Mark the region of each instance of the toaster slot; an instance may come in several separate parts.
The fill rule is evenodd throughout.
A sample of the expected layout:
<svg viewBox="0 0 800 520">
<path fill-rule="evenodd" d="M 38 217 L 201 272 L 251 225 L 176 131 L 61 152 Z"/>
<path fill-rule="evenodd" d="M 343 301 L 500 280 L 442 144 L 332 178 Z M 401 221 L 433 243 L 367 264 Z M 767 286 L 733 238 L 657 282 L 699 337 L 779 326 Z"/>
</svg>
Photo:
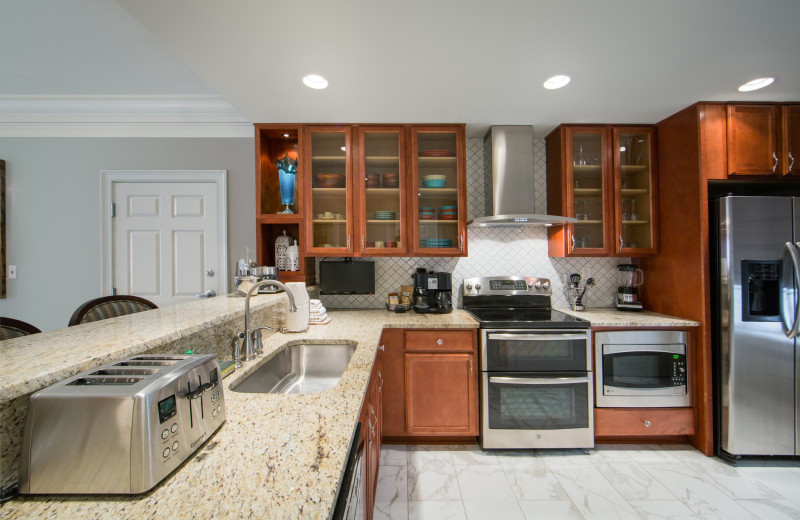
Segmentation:
<svg viewBox="0 0 800 520">
<path fill-rule="evenodd" d="M 101 385 L 132 385 L 137 383 L 143 379 L 142 377 L 116 377 L 94 376 L 89 375 L 75 379 L 66 385 L 69 386 L 73 385 L 76 386 Z"/>
<path fill-rule="evenodd" d="M 168 366 L 173 364 L 173 362 L 161 361 L 150 361 L 130 360 L 126 360 L 114 364 L 114 366 L 128 366 L 137 367 Z"/>
<path fill-rule="evenodd" d="M 91 376 L 146 376 L 158 373 L 160 369 L 144 368 L 109 368 L 98 370 L 89 374 Z"/>
<path fill-rule="evenodd" d="M 172 361 L 183 361 L 188 356 L 179 356 L 181 357 L 173 356 L 146 355 L 141 355 L 143 356 L 138 356 L 130 358 L 132 360 L 151 360 Z"/>
</svg>

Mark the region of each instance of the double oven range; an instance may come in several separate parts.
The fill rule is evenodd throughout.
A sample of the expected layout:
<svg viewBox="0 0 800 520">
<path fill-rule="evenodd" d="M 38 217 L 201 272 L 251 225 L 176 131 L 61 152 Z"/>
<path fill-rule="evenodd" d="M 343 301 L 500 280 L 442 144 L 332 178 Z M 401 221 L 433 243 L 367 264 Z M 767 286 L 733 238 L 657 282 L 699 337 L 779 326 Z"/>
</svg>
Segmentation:
<svg viewBox="0 0 800 520">
<path fill-rule="evenodd" d="M 551 309 L 551 288 L 549 280 L 535 277 L 504 276 L 468 278 L 462 281 L 463 307 L 479 321 L 481 420 L 481 446 L 485 449 L 553 448 L 586 448 L 594 446 L 593 387 L 589 322 Z"/>
</svg>

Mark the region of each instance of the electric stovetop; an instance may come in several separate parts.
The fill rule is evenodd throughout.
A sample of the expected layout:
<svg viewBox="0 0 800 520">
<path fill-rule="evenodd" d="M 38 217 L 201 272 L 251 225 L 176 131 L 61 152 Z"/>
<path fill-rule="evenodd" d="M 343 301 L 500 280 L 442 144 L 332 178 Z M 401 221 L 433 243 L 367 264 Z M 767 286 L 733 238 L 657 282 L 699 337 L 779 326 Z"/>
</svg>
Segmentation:
<svg viewBox="0 0 800 520">
<path fill-rule="evenodd" d="M 514 308 L 465 308 L 465 310 L 474 316 L 480 323 L 481 328 L 511 329 L 515 328 L 520 329 L 533 328 L 540 329 L 544 328 L 551 329 L 567 328 L 584 329 L 589 328 L 590 324 L 587 320 L 571 316 L 559 311 L 550 309 Z"/>
</svg>

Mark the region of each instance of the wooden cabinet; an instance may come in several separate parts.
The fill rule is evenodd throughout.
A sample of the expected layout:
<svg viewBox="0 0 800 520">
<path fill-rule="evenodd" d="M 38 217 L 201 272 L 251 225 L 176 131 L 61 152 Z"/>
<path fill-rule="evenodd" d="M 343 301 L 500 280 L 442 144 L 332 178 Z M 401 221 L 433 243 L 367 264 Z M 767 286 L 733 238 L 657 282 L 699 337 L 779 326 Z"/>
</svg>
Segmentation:
<svg viewBox="0 0 800 520">
<path fill-rule="evenodd" d="M 307 126 L 304 130 L 306 148 L 303 154 L 308 174 L 304 179 L 305 217 L 305 251 L 310 255 L 353 256 L 355 251 L 354 236 L 354 221 L 352 159 L 353 128 L 349 126 Z"/>
<path fill-rule="evenodd" d="M 477 370 L 475 354 L 471 353 L 429 353 L 405 352 L 405 373 L 406 429 L 409 434 L 444 435 L 462 434 L 477 435 L 477 407 L 478 401 L 476 376 Z"/>
<path fill-rule="evenodd" d="M 800 153 L 800 104 L 728 104 L 727 109 L 727 176 L 751 175 L 768 176 L 797 174 L 798 168 L 795 161 Z"/>
<path fill-rule="evenodd" d="M 364 445 L 364 457 L 362 465 L 362 492 L 366 519 L 372 518 L 379 469 L 382 431 L 383 378 L 381 368 L 381 352 L 379 352 L 375 362 L 361 412 L 362 430 L 362 437 Z"/>
<path fill-rule="evenodd" d="M 466 171 L 464 125 L 305 125 L 304 130 L 304 146 L 301 154 L 309 172 L 304 179 L 306 254 L 313 256 L 466 256 Z"/>
<path fill-rule="evenodd" d="M 615 256 L 635 257 L 655 254 L 657 246 L 654 128 L 649 126 L 561 125 L 546 138 L 547 159 L 548 213 L 575 217 L 579 222 L 562 226 L 553 226 L 548 229 L 549 255 L 558 257 Z"/>
<path fill-rule="evenodd" d="M 694 435 L 696 431 L 695 408 L 639 408 L 633 409 L 595 408 L 595 436 L 607 438 L 620 437 L 618 438 L 653 436 L 683 436 Z"/>
<path fill-rule="evenodd" d="M 308 171 L 302 160 L 299 161 L 295 178 L 294 204 L 289 208 L 294 213 L 282 213 L 286 206 L 281 201 L 278 169 L 275 164 L 279 159 L 287 154 L 293 160 L 297 160 L 301 154 L 303 142 L 302 129 L 299 125 L 255 124 L 255 182 L 256 204 L 257 260 L 259 265 L 276 266 L 275 239 L 286 231 L 289 236 L 299 241 L 301 251 L 305 246 L 304 215 L 303 211 L 302 182 Z M 300 271 L 279 271 L 279 280 L 283 282 L 302 281 L 309 285 L 315 284 L 315 265 L 314 260 L 301 253 Z"/>
<path fill-rule="evenodd" d="M 778 171 L 779 162 L 778 135 L 777 121 L 778 117 L 778 111 L 775 105 L 736 105 L 727 106 L 727 147 L 728 175 L 775 175 Z"/>
<path fill-rule="evenodd" d="M 412 126 L 410 141 L 411 184 L 410 211 L 412 251 L 415 256 L 467 256 L 466 215 L 466 161 L 464 125 L 440 125 L 436 126 Z"/>
<path fill-rule="evenodd" d="M 781 107 L 781 143 L 780 166 L 782 175 L 796 175 L 800 174 L 800 165 L 797 161 L 800 157 L 800 105 L 785 105 Z"/>
<path fill-rule="evenodd" d="M 411 440 L 422 437 L 473 437 L 478 435 L 478 389 L 477 336 L 474 329 L 385 329 L 380 343 L 384 346 L 383 367 L 386 395 L 390 396 L 384 403 L 384 436 L 396 441 Z"/>
</svg>

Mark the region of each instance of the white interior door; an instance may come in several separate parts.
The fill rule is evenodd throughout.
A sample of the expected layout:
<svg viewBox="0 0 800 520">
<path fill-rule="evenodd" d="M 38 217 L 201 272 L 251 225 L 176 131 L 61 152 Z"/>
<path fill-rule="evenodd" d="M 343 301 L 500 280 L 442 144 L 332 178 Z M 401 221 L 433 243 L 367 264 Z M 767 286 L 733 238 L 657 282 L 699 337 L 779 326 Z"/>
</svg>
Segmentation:
<svg viewBox="0 0 800 520">
<path fill-rule="evenodd" d="M 160 307 L 194 300 L 200 294 L 219 294 L 224 288 L 219 286 L 221 272 L 218 220 L 218 184 L 213 182 L 113 182 L 112 187 L 113 284 L 116 294 L 129 294 L 146 298 Z"/>
</svg>

